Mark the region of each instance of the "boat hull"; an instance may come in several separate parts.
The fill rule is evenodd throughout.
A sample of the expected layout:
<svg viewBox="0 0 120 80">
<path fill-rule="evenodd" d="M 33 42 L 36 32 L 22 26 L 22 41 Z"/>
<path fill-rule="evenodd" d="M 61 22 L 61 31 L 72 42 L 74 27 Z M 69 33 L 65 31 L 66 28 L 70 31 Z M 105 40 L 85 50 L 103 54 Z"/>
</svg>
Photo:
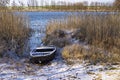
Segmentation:
<svg viewBox="0 0 120 80">
<path fill-rule="evenodd" d="M 46 63 L 54 59 L 55 55 L 55 52 L 49 55 L 36 57 L 32 57 L 30 58 L 30 62 L 35 63 Z"/>
</svg>

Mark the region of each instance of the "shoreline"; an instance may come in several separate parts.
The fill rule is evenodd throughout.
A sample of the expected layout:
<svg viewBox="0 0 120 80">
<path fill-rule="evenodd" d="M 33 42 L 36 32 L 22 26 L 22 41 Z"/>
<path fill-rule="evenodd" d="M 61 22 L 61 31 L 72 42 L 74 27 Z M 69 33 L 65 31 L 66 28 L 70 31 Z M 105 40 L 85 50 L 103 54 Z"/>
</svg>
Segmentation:
<svg viewBox="0 0 120 80">
<path fill-rule="evenodd" d="M 46 80 L 51 79 L 51 80 L 56 79 L 63 79 L 68 80 L 73 79 L 71 80 L 75 79 L 73 80 L 79 79 L 84 80 L 82 79 L 86 80 L 90 80 L 94 79 L 99 80 L 118 80 L 120 75 L 119 72 L 120 74 L 120 65 L 89 65 L 82 63 L 77 63 L 73 65 L 66 65 L 65 63 L 53 61 L 50 63 L 45 65 L 35 64 L 31 64 L 27 61 L 25 60 L 27 59 L 23 59 L 17 62 L 18 61 L 14 61 L 10 59 L 9 58 L 9 62 L 7 62 L 7 58 L 3 59 L 0 59 L 1 61 L 5 61 L 4 62 L 0 62 L 0 67 L 1 71 L 0 75 L 0 79 L 6 80 L 11 79 L 17 79 L 24 80 L 28 79 L 33 80 L 33 79 L 40 80 L 44 80 L 42 79 Z"/>
<path fill-rule="evenodd" d="M 54 10 L 54 9 L 31 9 L 29 10 L 29 9 L 21 9 L 20 11 L 19 9 L 13 10 L 12 9 L 8 9 L 9 11 L 11 11 L 11 12 L 119 12 L 114 10 Z M 2 10 L 0 11 L 1 12 L 1 11 L 4 11 L 4 10 Z M 5 10 L 5 11 L 7 11 Z"/>
</svg>

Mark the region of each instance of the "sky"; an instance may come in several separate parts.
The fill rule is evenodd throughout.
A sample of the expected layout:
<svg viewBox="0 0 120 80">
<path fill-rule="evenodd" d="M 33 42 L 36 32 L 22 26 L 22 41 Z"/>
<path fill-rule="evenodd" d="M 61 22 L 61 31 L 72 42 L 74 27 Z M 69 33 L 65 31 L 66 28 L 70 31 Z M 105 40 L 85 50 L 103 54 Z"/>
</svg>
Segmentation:
<svg viewBox="0 0 120 80">
<path fill-rule="evenodd" d="M 67 3 L 68 2 L 72 3 L 76 2 L 80 2 L 87 1 L 89 3 L 94 2 L 98 2 L 111 3 L 115 1 L 113 0 L 37 0 L 39 5 L 42 5 L 40 4 L 44 5 L 48 4 L 49 5 L 52 3 L 50 2 L 54 2 L 59 4 L 60 1 L 63 1 Z M 28 0 L 18 0 L 14 0 L 16 4 L 17 2 L 17 5 L 19 1 L 23 2 L 25 5 L 27 4 Z M 10 1 L 10 6 L 12 4 L 13 0 L 11 0 Z"/>
</svg>

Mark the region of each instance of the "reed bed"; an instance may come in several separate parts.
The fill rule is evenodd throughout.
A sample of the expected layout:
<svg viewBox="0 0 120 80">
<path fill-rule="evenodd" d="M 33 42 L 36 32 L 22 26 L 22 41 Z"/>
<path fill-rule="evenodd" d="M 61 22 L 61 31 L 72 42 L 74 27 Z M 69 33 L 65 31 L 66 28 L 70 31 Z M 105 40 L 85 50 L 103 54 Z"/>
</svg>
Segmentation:
<svg viewBox="0 0 120 80">
<path fill-rule="evenodd" d="M 107 62 L 108 60 L 112 62 L 120 62 L 119 57 L 120 59 L 120 22 L 119 24 L 120 19 L 120 15 L 119 13 L 115 14 L 111 13 L 103 14 L 105 13 L 100 14 L 96 12 L 95 14 L 89 14 L 79 15 L 75 16 L 73 15 L 62 21 L 54 21 L 48 24 L 46 32 L 47 36 L 46 37 L 45 42 L 51 42 L 52 40 L 56 40 L 56 37 L 51 37 L 53 38 L 49 39 L 52 35 L 56 35 L 57 33 L 55 34 L 53 33 L 59 30 L 60 30 L 65 33 L 68 31 L 71 31 L 71 33 L 63 36 L 65 37 L 63 38 L 69 38 L 66 36 L 70 36 L 72 37 L 67 40 L 74 39 L 79 41 L 78 44 L 82 42 L 85 43 L 90 46 L 94 46 L 96 49 L 89 50 L 87 54 L 89 58 L 88 59 L 83 57 L 83 59 L 88 60 L 94 62 L 98 62 L 102 61 L 103 62 Z M 74 47 L 70 46 L 74 49 L 73 50 L 70 54 L 71 49 L 72 48 L 68 47 L 70 49 L 68 49 L 65 47 L 69 45 L 67 44 L 61 47 L 63 47 L 63 58 L 66 59 L 71 58 L 69 57 L 77 58 L 77 54 L 79 59 L 79 57 L 81 54 L 82 53 L 78 50 L 81 48 L 77 47 Z M 98 50 L 99 48 L 103 51 L 100 55 L 99 49 L 96 53 L 97 48 Z M 57 37 L 58 40 L 61 37 Z M 61 42 L 56 43 L 59 44 L 63 42 Z M 76 49 L 73 48 L 77 48 L 77 52 Z M 54 43 L 51 44 L 54 45 Z M 75 57 L 72 56 L 75 55 Z M 71 44 L 73 44 L 72 42 Z M 79 53 L 80 55 L 78 55 Z M 47 40 L 49 41 L 46 41 Z M 93 57 L 90 57 L 91 56 Z"/>
<path fill-rule="evenodd" d="M 31 30 L 30 29 L 28 24 L 29 24 L 28 18 L 26 17 L 24 17 L 26 16 L 22 14 L 18 14 L 10 11 L 11 10 L 4 9 L 0 11 L 0 52 L 1 56 L 2 56 L 7 53 L 12 52 L 18 54 L 16 55 L 21 55 L 24 51 L 25 50 L 25 46 L 27 43 L 27 41 L 30 35 Z"/>
<path fill-rule="evenodd" d="M 65 60 L 66 60 L 68 64 L 74 64 L 75 60 L 80 61 L 78 62 L 83 62 L 84 61 L 91 64 L 95 64 L 100 63 L 101 64 L 105 63 L 106 64 L 111 64 L 109 63 L 114 64 L 118 64 L 120 61 L 120 56 L 119 52 L 117 54 L 115 53 L 108 53 L 105 51 L 104 51 L 101 49 L 95 48 L 97 47 L 90 46 L 89 49 L 85 49 L 82 45 L 78 44 L 73 44 L 71 45 L 65 46 L 62 51 L 62 55 Z M 119 51 L 119 50 L 118 48 L 116 51 Z"/>
</svg>

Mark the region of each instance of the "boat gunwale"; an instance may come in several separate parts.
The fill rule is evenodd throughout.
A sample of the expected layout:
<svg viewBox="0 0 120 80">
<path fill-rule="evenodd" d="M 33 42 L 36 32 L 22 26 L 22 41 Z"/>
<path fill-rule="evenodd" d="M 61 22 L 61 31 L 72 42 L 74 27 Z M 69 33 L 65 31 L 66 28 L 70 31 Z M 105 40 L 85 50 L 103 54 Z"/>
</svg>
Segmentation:
<svg viewBox="0 0 120 80">
<path fill-rule="evenodd" d="M 35 58 L 36 57 L 43 57 L 48 56 L 54 53 L 55 53 L 56 49 L 56 47 L 39 47 L 35 49 L 47 49 L 45 48 L 49 49 L 47 48 L 53 48 L 53 51 L 40 52 L 33 52 L 34 48 L 30 53 L 30 56 Z M 41 55 L 37 55 L 33 56 L 34 53 L 48 53 L 50 54 Z"/>
</svg>

